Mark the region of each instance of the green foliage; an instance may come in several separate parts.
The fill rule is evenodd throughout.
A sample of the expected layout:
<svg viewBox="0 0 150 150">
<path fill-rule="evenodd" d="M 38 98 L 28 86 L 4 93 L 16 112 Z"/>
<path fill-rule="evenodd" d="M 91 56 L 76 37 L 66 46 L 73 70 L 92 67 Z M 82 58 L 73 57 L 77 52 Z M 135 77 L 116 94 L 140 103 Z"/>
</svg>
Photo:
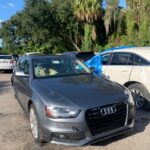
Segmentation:
<svg viewBox="0 0 150 150">
<path fill-rule="evenodd" d="M 82 50 L 88 51 L 90 49 L 91 51 L 92 45 L 92 39 L 91 34 L 93 26 L 89 24 L 85 24 L 84 29 L 85 27 L 84 31 L 84 35 L 85 33 L 82 45 Z"/>
<path fill-rule="evenodd" d="M 90 50 L 92 51 L 95 46 L 96 43 L 95 42 L 97 39 L 96 25 L 95 24 L 102 15 L 102 11 L 101 7 L 102 5 L 102 1 L 100 0 L 75 0 L 74 5 L 74 14 L 78 20 L 83 22 L 84 26 L 84 37 L 82 43 L 82 50 Z"/>
<path fill-rule="evenodd" d="M 127 8 L 122 8 L 118 6 L 118 0 L 52 0 L 25 0 L 25 5 L 23 10 L 17 13 L 8 20 L 2 23 L 2 28 L 0 28 L 0 38 L 2 38 L 4 42 L 4 46 L 3 49 L 0 49 L 0 52 L 21 54 L 32 51 L 43 52 L 49 54 L 61 53 L 65 51 L 78 51 L 82 50 L 101 51 L 108 48 L 121 45 L 140 46 L 150 46 L 150 19 L 149 15 L 150 9 L 150 0 L 126 0 L 127 4 Z M 102 3 L 106 2 L 106 7 L 102 9 Z"/>
</svg>

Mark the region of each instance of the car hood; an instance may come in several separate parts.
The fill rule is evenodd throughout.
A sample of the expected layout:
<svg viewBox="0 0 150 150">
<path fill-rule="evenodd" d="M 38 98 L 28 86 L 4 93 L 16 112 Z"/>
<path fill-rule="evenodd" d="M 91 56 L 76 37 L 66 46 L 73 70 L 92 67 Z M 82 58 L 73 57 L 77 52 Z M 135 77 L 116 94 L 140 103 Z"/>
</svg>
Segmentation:
<svg viewBox="0 0 150 150">
<path fill-rule="evenodd" d="M 122 101 L 126 99 L 124 93 L 125 89 L 121 86 L 104 78 L 100 77 L 96 77 L 92 75 L 81 75 L 81 76 L 61 77 L 57 78 L 41 79 L 36 79 L 32 81 L 32 85 L 37 92 L 44 97 L 49 104 L 54 106 L 71 107 L 88 108 L 114 103 L 116 103 Z"/>
</svg>

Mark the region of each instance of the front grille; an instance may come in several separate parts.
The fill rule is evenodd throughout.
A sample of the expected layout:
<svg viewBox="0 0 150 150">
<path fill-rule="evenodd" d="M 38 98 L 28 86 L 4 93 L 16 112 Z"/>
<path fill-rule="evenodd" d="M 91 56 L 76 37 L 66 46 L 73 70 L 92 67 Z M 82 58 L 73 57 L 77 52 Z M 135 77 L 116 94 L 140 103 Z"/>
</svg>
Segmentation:
<svg viewBox="0 0 150 150">
<path fill-rule="evenodd" d="M 112 104 L 98 107 L 90 109 L 87 110 L 85 114 L 85 119 L 86 117 L 87 124 L 90 130 L 92 135 L 94 136 L 94 135 L 109 131 L 122 127 L 125 125 L 127 111 L 127 107 L 125 103 L 115 103 L 117 104 Z M 101 109 L 105 108 L 109 108 L 107 107 L 114 107 L 116 108 L 116 112 L 111 114 L 106 115 L 102 115 L 101 113 Z"/>
<path fill-rule="evenodd" d="M 61 142 L 66 143 L 70 142 L 68 143 L 75 143 L 85 138 L 85 134 L 82 132 L 68 133 L 54 132 L 52 134 L 52 141 Z"/>
</svg>

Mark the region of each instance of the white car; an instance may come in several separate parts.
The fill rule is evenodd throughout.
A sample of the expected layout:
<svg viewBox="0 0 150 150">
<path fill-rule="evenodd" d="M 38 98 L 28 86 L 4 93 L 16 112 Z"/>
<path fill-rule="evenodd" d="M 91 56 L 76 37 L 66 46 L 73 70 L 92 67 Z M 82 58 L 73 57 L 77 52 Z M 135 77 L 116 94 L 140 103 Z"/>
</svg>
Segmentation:
<svg viewBox="0 0 150 150">
<path fill-rule="evenodd" d="M 23 56 L 36 55 L 45 55 L 43 53 L 39 52 L 27 52 L 29 53 L 25 53 Z"/>
<path fill-rule="evenodd" d="M 13 56 L 11 55 L 0 55 L 0 71 L 12 71 L 14 68 L 16 64 L 16 62 Z"/>
<path fill-rule="evenodd" d="M 149 109 L 150 107 L 150 47 L 136 47 L 132 48 L 129 48 L 106 51 L 101 54 L 102 64 L 102 71 L 108 78 L 125 86 L 130 90 L 133 97 L 136 103 L 137 108 L 140 109 Z"/>
</svg>

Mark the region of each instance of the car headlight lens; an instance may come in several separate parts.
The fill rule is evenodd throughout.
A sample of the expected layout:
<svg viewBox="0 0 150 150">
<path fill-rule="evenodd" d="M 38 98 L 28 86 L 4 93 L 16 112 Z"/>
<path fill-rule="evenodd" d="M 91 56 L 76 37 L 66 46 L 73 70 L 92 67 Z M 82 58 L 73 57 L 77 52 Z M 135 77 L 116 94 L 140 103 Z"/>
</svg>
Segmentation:
<svg viewBox="0 0 150 150">
<path fill-rule="evenodd" d="M 80 110 L 78 110 L 67 108 L 52 107 L 45 107 L 46 115 L 47 117 L 52 118 L 56 118 L 54 119 L 59 118 L 74 118 L 78 116 L 80 112 Z"/>
<path fill-rule="evenodd" d="M 135 105 L 135 103 L 132 96 L 130 91 L 126 88 L 125 93 L 127 96 L 128 94 L 128 102 L 133 105 Z"/>
</svg>

